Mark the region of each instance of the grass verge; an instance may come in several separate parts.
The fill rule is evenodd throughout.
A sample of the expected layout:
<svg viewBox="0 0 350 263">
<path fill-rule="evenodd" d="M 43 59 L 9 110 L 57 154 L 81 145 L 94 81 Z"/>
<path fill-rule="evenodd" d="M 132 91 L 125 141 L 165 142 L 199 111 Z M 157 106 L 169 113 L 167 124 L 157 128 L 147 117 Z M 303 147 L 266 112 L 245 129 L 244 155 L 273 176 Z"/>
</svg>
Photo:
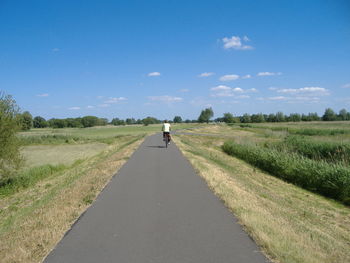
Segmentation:
<svg viewBox="0 0 350 263">
<path fill-rule="evenodd" d="M 30 187 L 21 189 L 17 192 L 0 199 L 0 258 L 2 263 L 13 262 L 41 262 L 44 258 L 57 243 L 80 215 L 89 206 L 115 173 L 126 161 L 142 141 L 145 136 L 139 135 L 133 136 L 124 136 L 120 137 L 99 154 L 89 158 L 61 171 L 56 171 L 50 176 L 42 178 Z"/>
<path fill-rule="evenodd" d="M 235 214 L 240 223 L 261 248 L 266 255 L 274 262 L 293 263 L 328 263 L 332 262 L 343 263 L 350 262 L 350 209 L 338 203 L 307 191 L 269 175 L 251 166 L 243 161 L 222 152 L 221 147 L 225 139 L 212 137 L 179 135 L 173 137 L 175 142 L 216 195 L 220 197 L 228 208 Z"/>
</svg>

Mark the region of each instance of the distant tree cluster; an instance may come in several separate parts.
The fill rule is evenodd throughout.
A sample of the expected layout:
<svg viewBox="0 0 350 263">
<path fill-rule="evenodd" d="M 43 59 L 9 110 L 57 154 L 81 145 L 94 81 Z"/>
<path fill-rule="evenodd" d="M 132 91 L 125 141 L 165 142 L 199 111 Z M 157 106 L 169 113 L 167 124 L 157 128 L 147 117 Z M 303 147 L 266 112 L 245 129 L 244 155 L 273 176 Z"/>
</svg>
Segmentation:
<svg viewBox="0 0 350 263">
<path fill-rule="evenodd" d="M 40 116 L 33 117 L 28 111 L 21 113 L 16 113 L 16 118 L 20 130 L 28 130 L 31 128 L 44 128 L 48 127 L 53 128 L 84 128 L 98 126 L 113 125 L 117 126 L 126 125 L 143 125 L 158 124 L 164 122 L 154 117 L 149 116 L 143 119 L 126 118 L 126 119 L 113 118 L 110 123 L 107 118 L 101 118 L 94 116 L 87 116 L 75 118 L 66 118 L 62 119 L 56 118 L 52 118 L 48 120 Z M 251 123 L 274 122 L 290 122 L 313 121 L 343 121 L 350 120 L 350 113 L 345 109 L 341 109 L 338 114 L 332 108 L 327 108 L 322 116 L 320 116 L 316 113 L 303 114 L 293 113 L 287 115 L 282 112 L 267 114 L 258 113 L 256 114 L 250 114 L 246 113 L 241 116 L 234 116 L 231 112 L 224 113 L 223 117 L 217 118 L 213 121 L 217 122 L 234 123 Z M 187 119 L 183 121 L 182 117 L 178 115 L 168 122 L 175 123 L 209 123 L 214 114 L 212 107 L 202 110 L 197 120 L 191 120 Z"/>
<path fill-rule="evenodd" d="M 264 114 L 260 113 L 251 115 L 246 113 L 241 116 L 235 117 L 230 113 L 224 113 L 223 117 L 214 120 L 218 122 L 233 123 L 250 123 L 273 122 L 290 122 L 313 121 L 343 121 L 350 120 L 350 113 L 345 109 L 340 110 L 338 114 L 334 113 L 336 112 L 330 108 L 326 108 L 324 115 L 320 117 L 317 113 L 301 114 L 297 113 L 293 113 L 286 115 L 282 112 L 273 113 L 269 114 Z"/>
</svg>

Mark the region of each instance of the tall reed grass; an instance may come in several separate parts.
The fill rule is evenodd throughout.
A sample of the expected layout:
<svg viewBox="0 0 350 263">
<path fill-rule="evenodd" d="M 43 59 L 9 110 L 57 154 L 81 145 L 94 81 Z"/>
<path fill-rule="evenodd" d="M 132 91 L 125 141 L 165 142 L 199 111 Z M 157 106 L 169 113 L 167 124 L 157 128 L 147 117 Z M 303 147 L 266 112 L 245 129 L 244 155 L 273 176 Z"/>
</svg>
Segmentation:
<svg viewBox="0 0 350 263">
<path fill-rule="evenodd" d="M 295 153 L 282 152 L 275 149 L 271 149 L 250 145 L 242 145 L 231 141 L 225 143 L 222 147 L 223 151 L 230 155 L 235 156 L 271 174 L 284 180 L 297 185 L 306 189 L 340 201 L 350 205 L 350 170 L 349 168 L 339 164 L 332 164 L 322 161 L 312 160 Z"/>
<path fill-rule="evenodd" d="M 276 145 L 278 149 L 297 153 L 311 159 L 318 160 L 324 160 L 328 162 L 341 163 L 349 166 L 350 158 L 350 144 L 348 143 L 335 142 L 310 140 L 309 138 L 300 136 L 288 136 L 281 142 Z"/>
</svg>

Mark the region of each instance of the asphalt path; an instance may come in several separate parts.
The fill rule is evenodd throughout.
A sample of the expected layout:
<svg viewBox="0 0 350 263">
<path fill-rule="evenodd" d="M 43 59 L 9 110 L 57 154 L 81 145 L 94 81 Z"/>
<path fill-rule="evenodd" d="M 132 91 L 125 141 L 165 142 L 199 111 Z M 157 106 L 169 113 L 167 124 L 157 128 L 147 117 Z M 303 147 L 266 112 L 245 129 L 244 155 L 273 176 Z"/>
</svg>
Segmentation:
<svg viewBox="0 0 350 263">
<path fill-rule="evenodd" d="M 252 239 L 244 232 L 232 214 L 224 205 L 208 188 L 204 180 L 195 173 L 194 169 L 173 143 L 168 148 L 164 147 L 160 133 L 146 138 L 139 148 L 113 178 L 89 209 L 78 220 L 43 262 L 50 263 L 60 262 L 65 263 L 77 262 L 92 263 L 100 262 L 133 263 L 145 263 L 149 262 L 158 263 L 217 263 L 221 262 L 244 263 L 259 263 L 268 262 Z"/>
</svg>

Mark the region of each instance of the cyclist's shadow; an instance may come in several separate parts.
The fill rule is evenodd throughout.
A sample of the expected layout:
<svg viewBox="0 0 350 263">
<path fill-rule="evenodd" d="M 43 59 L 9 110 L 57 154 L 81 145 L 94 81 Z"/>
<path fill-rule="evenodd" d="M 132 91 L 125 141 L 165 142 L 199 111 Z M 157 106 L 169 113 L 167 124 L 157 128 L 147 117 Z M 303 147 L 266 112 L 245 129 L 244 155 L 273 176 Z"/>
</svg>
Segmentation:
<svg viewBox="0 0 350 263">
<path fill-rule="evenodd" d="M 159 146 L 155 146 L 151 145 L 153 146 L 147 146 L 145 147 L 154 148 L 167 148 L 165 146 L 161 146 L 157 145 Z"/>
</svg>

